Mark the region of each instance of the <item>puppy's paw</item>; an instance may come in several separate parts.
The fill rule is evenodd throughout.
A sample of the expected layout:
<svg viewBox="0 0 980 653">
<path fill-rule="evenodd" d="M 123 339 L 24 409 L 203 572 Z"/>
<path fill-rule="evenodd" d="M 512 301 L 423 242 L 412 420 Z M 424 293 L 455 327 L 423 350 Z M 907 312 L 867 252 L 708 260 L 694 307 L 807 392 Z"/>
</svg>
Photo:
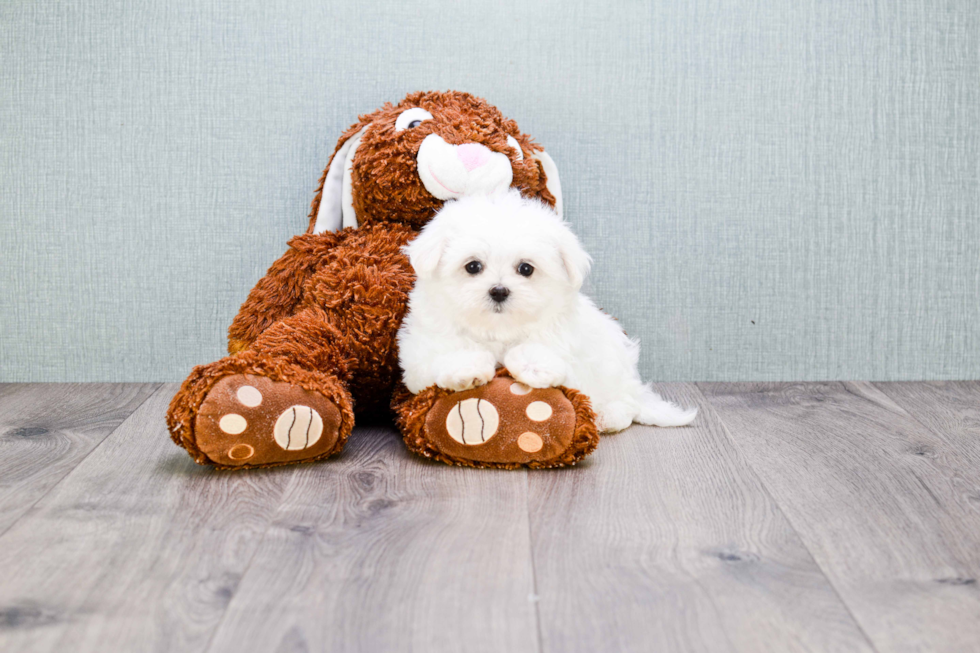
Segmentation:
<svg viewBox="0 0 980 653">
<path fill-rule="evenodd" d="M 504 363 L 508 370 L 515 379 L 533 388 L 544 388 L 560 386 L 564 383 L 567 375 L 567 367 L 564 361 L 553 351 L 545 346 L 534 344 L 524 344 L 511 349 L 505 356 Z"/>
<path fill-rule="evenodd" d="M 608 404 L 598 405 L 593 405 L 596 415 L 596 422 L 597 430 L 601 433 L 614 433 L 624 430 L 632 425 L 636 411 L 628 404 L 624 402 L 613 402 Z"/>
<path fill-rule="evenodd" d="M 496 371 L 496 362 L 493 356 L 488 352 L 471 352 L 467 351 L 441 357 L 437 364 L 438 373 L 436 379 L 436 386 L 455 391 L 462 391 L 487 384 L 494 378 Z"/>
</svg>

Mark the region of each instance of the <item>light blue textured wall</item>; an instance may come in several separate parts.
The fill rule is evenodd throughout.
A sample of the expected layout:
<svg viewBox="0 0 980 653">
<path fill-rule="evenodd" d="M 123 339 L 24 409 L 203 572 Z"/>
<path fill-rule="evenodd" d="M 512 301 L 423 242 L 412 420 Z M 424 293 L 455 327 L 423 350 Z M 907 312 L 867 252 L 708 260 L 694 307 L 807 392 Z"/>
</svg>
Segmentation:
<svg viewBox="0 0 980 653">
<path fill-rule="evenodd" d="M 303 230 L 315 182 L 341 130 L 362 113 L 413 90 L 456 88 L 486 96 L 549 149 L 561 170 L 568 216 L 597 260 L 590 292 L 644 343 L 644 374 L 666 380 L 980 377 L 980 8 L 975 1 L 715 0 L 616 2 L 507 0 L 485 4 L 440 1 L 351 3 L 216 0 L 8 2 L 0 13 L 0 380 L 174 380 L 223 353 L 225 329 L 247 292 L 294 234 Z"/>
</svg>

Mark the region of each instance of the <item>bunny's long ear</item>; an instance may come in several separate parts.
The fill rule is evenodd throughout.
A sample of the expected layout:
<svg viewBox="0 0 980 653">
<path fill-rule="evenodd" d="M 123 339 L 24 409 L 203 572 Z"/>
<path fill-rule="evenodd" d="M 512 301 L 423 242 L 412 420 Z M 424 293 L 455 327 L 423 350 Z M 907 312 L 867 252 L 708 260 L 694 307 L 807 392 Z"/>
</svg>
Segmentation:
<svg viewBox="0 0 980 653">
<path fill-rule="evenodd" d="M 335 231 L 348 226 L 356 227 L 358 225 L 353 206 L 351 179 L 352 164 L 357 147 L 367 127 L 366 125 L 338 145 L 323 178 L 319 200 L 315 207 L 315 216 L 312 216 L 310 232 L 316 234 L 328 231 Z"/>
<path fill-rule="evenodd" d="M 563 216 L 563 206 L 561 186 L 557 167 L 554 161 L 546 151 L 541 150 L 534 153 L 532 157 L 540 162 L 542 169 L 546 176 L 546 186 L 548 190 L 556 200 L 554 208 L 560 218 Z"/>
</svg>

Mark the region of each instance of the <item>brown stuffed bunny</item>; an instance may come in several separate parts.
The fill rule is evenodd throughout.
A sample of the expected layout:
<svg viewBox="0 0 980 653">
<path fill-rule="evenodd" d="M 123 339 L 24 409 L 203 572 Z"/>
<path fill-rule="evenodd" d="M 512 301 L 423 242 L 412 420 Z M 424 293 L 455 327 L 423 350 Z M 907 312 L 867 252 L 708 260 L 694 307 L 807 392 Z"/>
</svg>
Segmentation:
<svg viewBox="0 0 980 653">
<path fill-rule="evenodd" d="M 229 357 L 195 368 L 172 400 L 167 418 L 171 437 L 198 462 L 222 468 L 258 467 L 323 459 L 341 450 L 354 425 L 354 415 L 393 408 L 407 445 L 416 453 L 452 464 L 494 467 L 555 467 L 576 462 L 595 448 L 598 438 L 588 400 L 576 391 L 562 388 L 530 389 L 512 380 L 503 369 L 489 385 L 457 393 L 433 387 L 413 396 L 400 385 L 396 338 L 415 276 L 402 249 L 447 199 L 514 186 L 527 197 L 536 196 L 561 211 L 561 193 L 555 164 L 516 124 L 480 98 L 457 92 L 412 93 L 397 105 L 386 104 L 344 132 L 324 173 L 313 202 L 308 232 L 290 239 L 289 249 L 256 285 L 229 328 Z"/>
</svg>

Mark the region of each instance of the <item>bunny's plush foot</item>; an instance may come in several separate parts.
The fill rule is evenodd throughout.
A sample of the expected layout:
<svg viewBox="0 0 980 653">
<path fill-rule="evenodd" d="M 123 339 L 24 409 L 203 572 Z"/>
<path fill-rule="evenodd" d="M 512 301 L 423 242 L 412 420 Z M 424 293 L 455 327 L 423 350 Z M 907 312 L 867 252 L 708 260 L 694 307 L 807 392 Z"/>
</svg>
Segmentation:
<svg viewBox="0 0 980 653">
<path fill-rule="evenodd" d="M 537 468 L 558 467 L 574 464 L 593 451 L 598 443 L 595 419 L 587 398 L 576 391 L 563 388 L 534 389 L 511 378 L 504 369 L 490 383 L 460 392 L 431 387 L 414 396 L 402 387 L 396 394 L 393 404 L 406 445 L 415 453 L 450 464 L 478 467 L 515 468 L 524 467 Z"/>
<path fill-rule="evenodd" d="M 339 381 L 329 376 L 300 369 L 277 369 L 268 376 L 261 370 L 242 367 L 239 361 L 232 358 L 196 369 L 171 402 L 168 421 L 173 439 L 187 450 L 197 462 L 223 468 L 263 467 L 323 459 L 341 450 L 353 424 L 349 396 Z"/>
</svg>

